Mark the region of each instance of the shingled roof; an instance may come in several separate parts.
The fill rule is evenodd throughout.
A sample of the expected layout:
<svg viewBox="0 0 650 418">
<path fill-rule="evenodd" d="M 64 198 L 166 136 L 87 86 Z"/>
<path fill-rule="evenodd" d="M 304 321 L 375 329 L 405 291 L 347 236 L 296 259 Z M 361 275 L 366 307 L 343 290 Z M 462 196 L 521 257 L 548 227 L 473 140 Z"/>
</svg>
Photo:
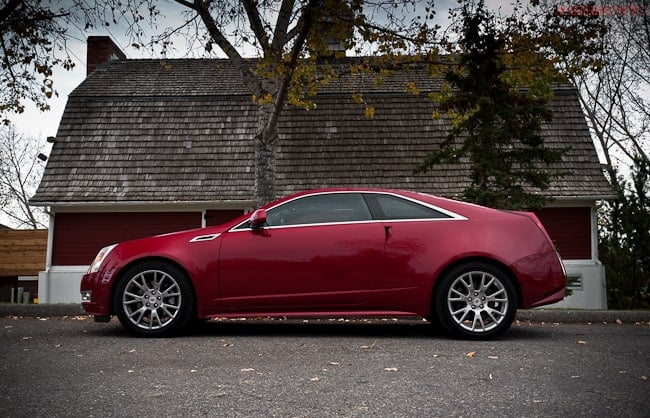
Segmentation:
<svg viewBox="0 0 650 418">
<path fill-rule="evenodd" d="M 32 203 L 43 205 L 126 203 L 252 201 L 254 178 L 252 138 L 256 130 L 257 112 L 237 73 L 225 60 L 177 60 L 133 60 L 115 61 L 95 71 L 70 95 L 44 175 Z M 386 78 L 379 86 L 369 75 L 350 75 L 325 87 L 316 98 L 316 110 L 287 107 L 280 122 L 276 190 L 279 196 L 300 190 L 325 186 L 370 186 L 411 189 L 452 197 L 459 196 L 468 183 L 468 166 L 441 166 L 425 174 L 414 174 L 413 169 L 444 137 L 449 123 L 431 118 L 433 108 L 425 93 L 417 96 L 404 92 L 405 81 L 416 81 L 422 91 L 437 89 L 439 81 L 417 72 L 401 72 Z M 553 184 L 548 193 L 558 198 L 596 199 L 613 195 L 613 191 L 603 175 L 574 88 L 558 88 L 552 105 L 553 121 L 543 126 L 542 134 L 549 147 L 572 147 L 558 168 L 571 173 Z M 374 118 L 367 120 L 361 107 L 350 98 L 358 90 L 376 110 Z"/>
</svg>

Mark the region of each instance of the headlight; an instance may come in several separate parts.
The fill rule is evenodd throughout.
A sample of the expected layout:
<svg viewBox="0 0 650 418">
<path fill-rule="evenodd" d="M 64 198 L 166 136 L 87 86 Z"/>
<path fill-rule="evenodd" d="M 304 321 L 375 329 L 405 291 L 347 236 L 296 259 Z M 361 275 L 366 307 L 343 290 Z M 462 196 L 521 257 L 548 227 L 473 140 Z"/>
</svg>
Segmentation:
<svg viewBox="0 0 650 418">
<path fill-rule="evenodd" d="M 94 273 L 98 271 L 102 263 L 108 255 L 118 244 L 114 244 L 103 248 L 99 251 L 94 260 L 90 266 L 88 273 Z"/>
</svg>

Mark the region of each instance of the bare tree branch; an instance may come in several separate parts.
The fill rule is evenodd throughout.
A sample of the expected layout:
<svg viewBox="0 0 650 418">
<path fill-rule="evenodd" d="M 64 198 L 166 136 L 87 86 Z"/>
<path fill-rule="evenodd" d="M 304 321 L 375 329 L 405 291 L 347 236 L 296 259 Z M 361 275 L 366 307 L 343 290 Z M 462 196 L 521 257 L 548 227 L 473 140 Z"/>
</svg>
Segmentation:
<svg viewBox="0 0 650 418">
<path fill-rule="evenodd" d="M 291 21 L 292 13 L 294 8 L 295 0 L 283 0 L 278 15 L 271 48 L 274 55 L 280 55 L 284 46 L 290 38 L 288 33 L 288 29 Z"/>
<path fill-rule="evenodd" d="M 256 79 L 249 64 L 240 54 L 219 28 L 212 17 L 209 10 L 209 3 L 202 0 L 196 0 L 194 4 L 196 10 L 210 35 L 220 48 L 227 56 L 237 70 L 241 73 L 244 83 L 252 94 L 261 97 L 265 95 L 262 85 Z"/>
<path fill-rule="evenodd" d="M 247 14 L 251 30 L 252 30 L 255 36 L 263 51 L 267 51 L 269 48 L 269 36 L 265 29 L 261 19 L 260 14 L 255 1 L 251 0 L 242 0 L 242 2 Z"/>
<path fill-rule="evenodd" d="M 12 126 L 3 126 L 0 132 L 0 190 L 2 194 L 0 201 L 0 212 L 13 221 L 18 227 L 41 228 L 46 226 L 47 220 L 43 209 L 30 206 L 29 199 L 35 190 L 43 169 L 36 161 L 35 149 L 38 141 L 32 138 L 25 138 L 17 134 Z"/>
</svg>

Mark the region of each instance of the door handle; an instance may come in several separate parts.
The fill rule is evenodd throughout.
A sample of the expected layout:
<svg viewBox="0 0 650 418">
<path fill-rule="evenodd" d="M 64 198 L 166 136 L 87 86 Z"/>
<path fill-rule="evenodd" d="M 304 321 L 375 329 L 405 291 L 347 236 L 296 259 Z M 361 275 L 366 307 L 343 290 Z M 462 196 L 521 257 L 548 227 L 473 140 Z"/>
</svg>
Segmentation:
<svg viewBox="0 0 650 418">
<path fill-rule="evenodd" d="M 386 240 L 390 238 L 392 235 L 392 226 L 386 225 L 384 226 L 385 230 L 385 238 Z"/>
</svg>

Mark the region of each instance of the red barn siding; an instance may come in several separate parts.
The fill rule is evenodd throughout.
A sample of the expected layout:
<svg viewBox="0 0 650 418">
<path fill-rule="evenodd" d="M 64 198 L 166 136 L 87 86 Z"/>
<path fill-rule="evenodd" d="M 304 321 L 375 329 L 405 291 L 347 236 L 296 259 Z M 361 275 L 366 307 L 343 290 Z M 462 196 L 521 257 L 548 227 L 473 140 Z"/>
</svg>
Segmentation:
<svg viewBox="0 0 650 418">
<path fill-rule="evenodd" d="M 236 210 L 206 210 L 205 218 L 206 226 L 212 226 L 219 225 L 234 219 L 242 215 L 244 211 L 240 209 Z"/>
<path fill-rule="evenodd" d="M 201 218 L 202 212 L 193 212 L 101 213 L 56 213 L 53 240 L 52 265 L 87 265 L 91 263 L 99 249 L 107 245 L 118 242 L 181 230 L 201 227 Z"/>
<path fill-rule="evenodd" d="M 563 259 L 592 259 L 591 238 L 591 208 L 587 207 L 568 207 L 566 208 L 544 208 L 535 212 L 549 234 L 559 251 Z"/>
</svg>

